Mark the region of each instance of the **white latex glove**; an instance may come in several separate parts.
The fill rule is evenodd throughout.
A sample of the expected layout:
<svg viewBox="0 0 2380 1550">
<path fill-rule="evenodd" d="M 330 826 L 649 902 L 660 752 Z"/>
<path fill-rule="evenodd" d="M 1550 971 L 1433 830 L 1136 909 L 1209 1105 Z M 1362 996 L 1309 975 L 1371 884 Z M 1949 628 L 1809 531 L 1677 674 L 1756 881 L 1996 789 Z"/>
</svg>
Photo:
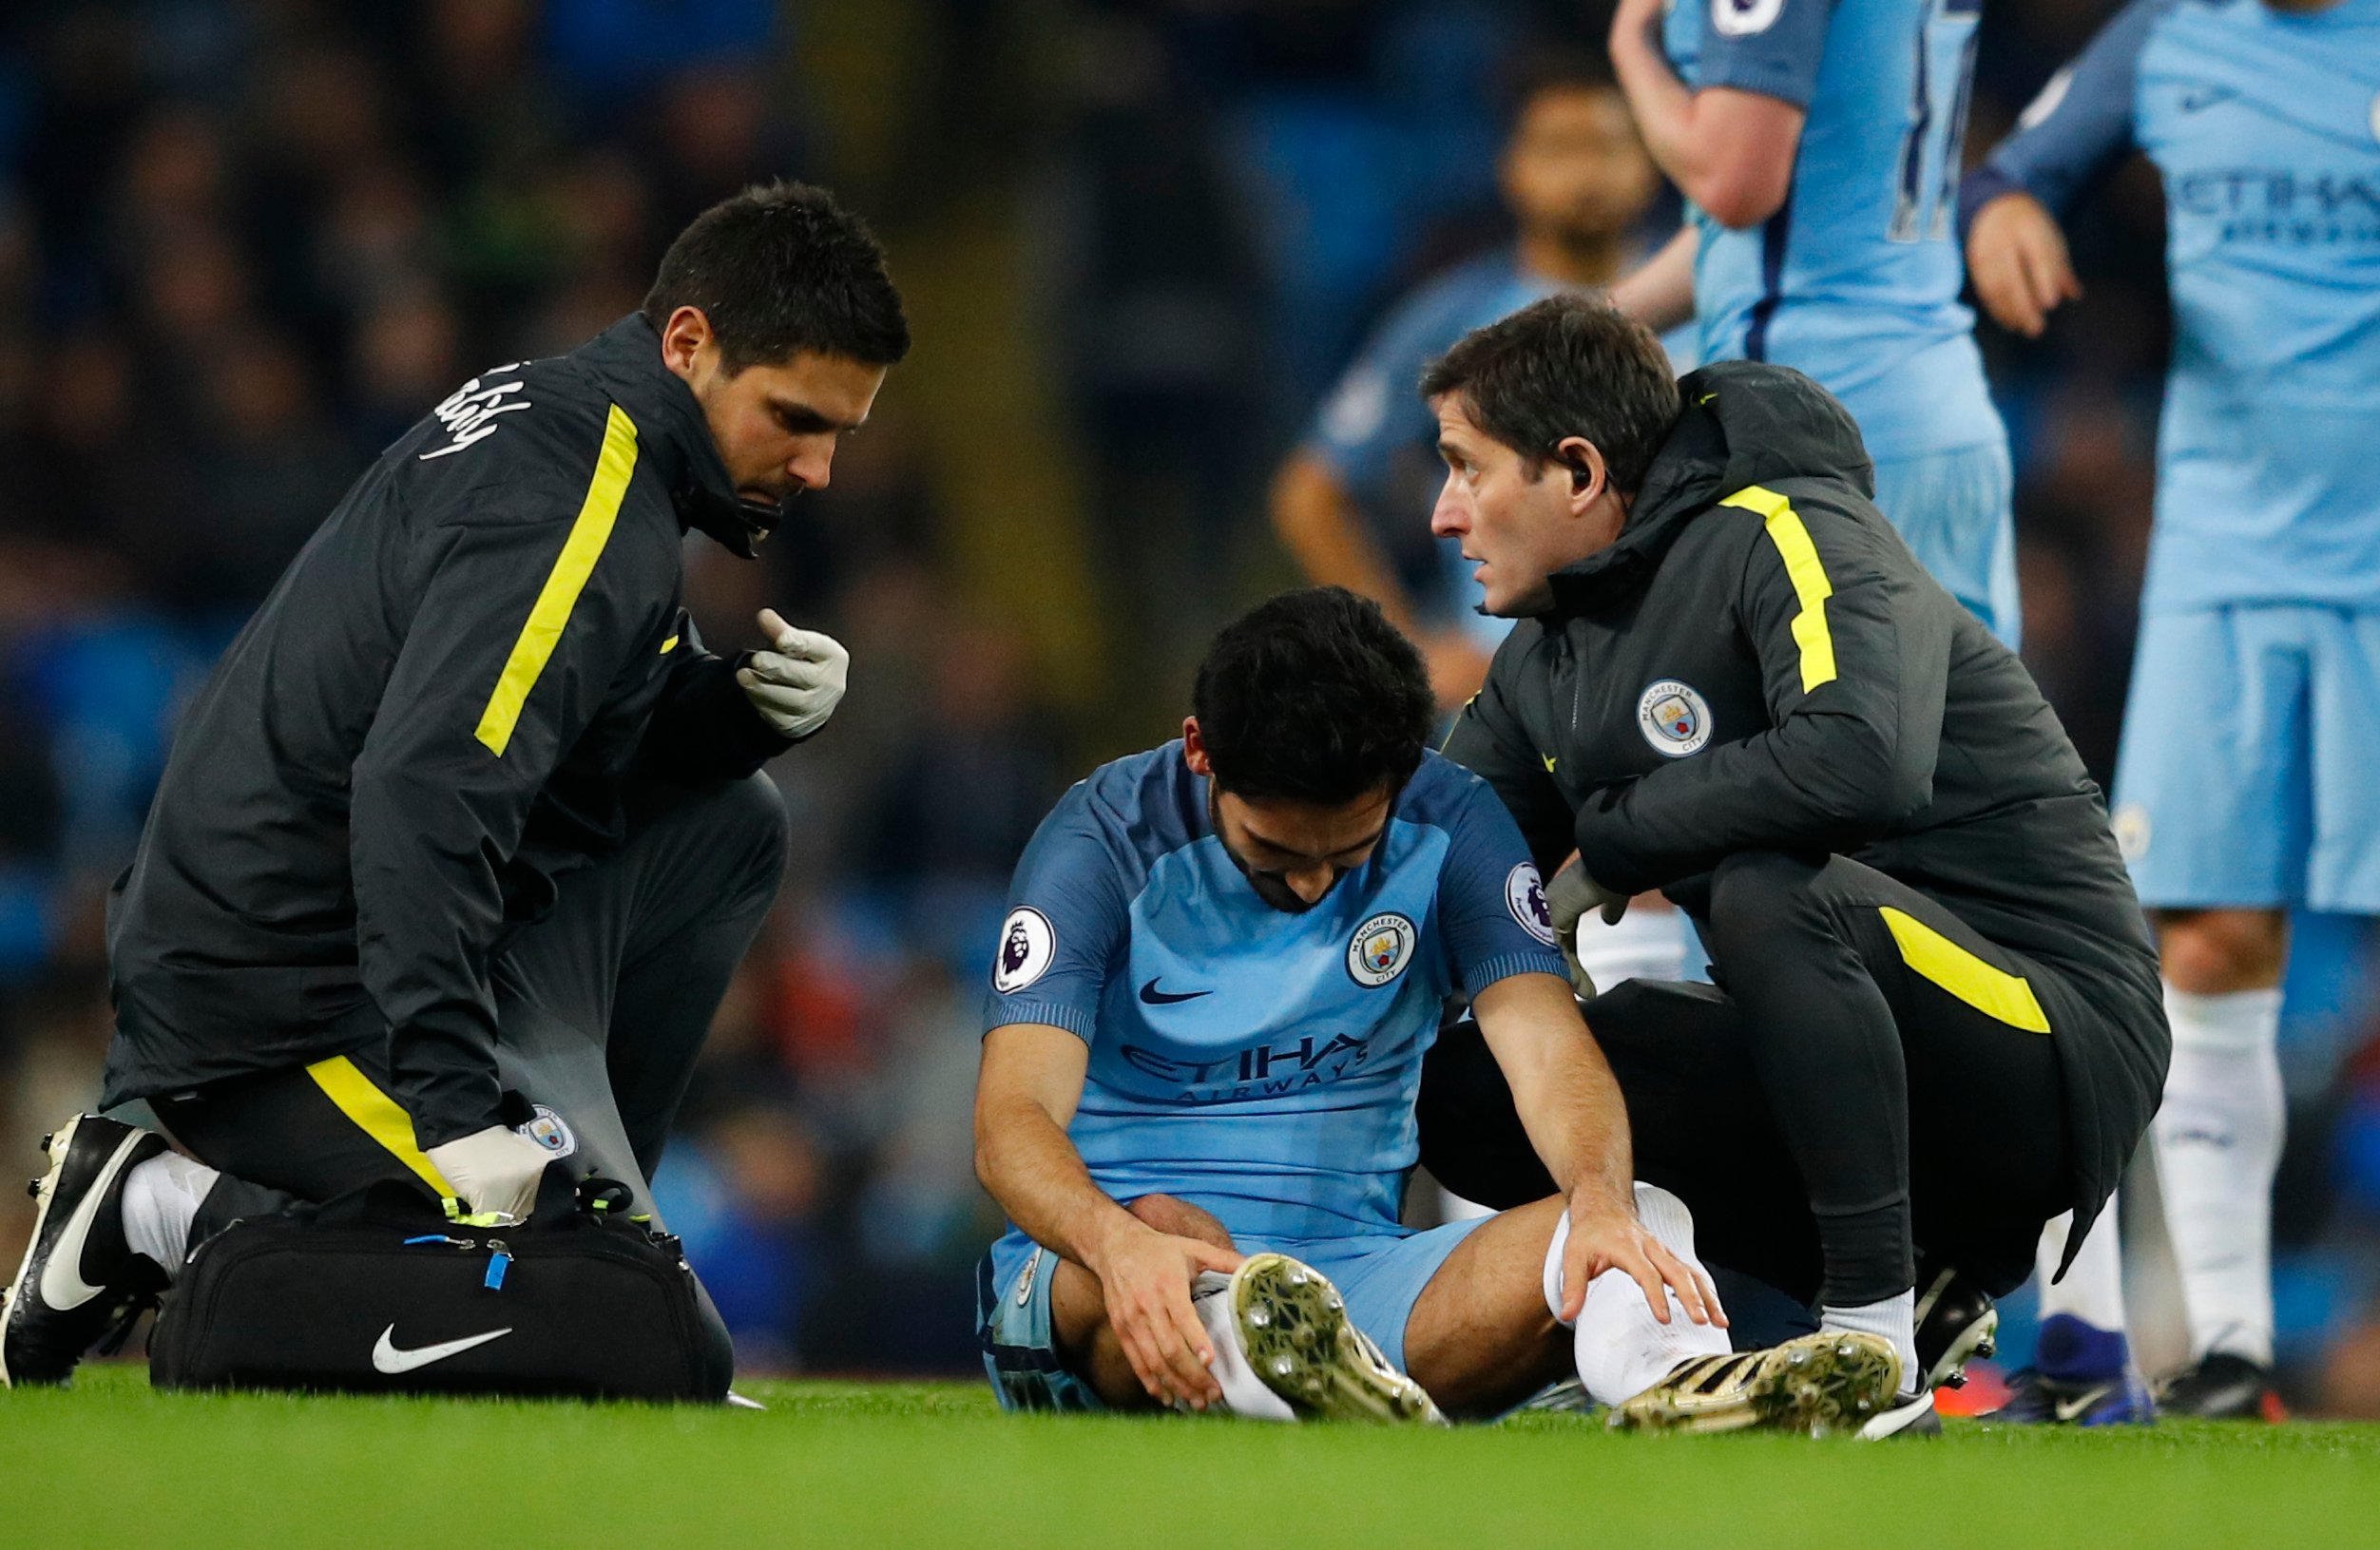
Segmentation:
<svg viewBox="0 0 2380 1550">
<path fill-rule="evenodd" d="M 758 617 L 759 625 L 777 649 L 756 653 L 736 677 L 762 718 L 782 735 L 798 739 L 824 726 L 846 691 L 849 662 L 849 651 L 830 636 L 791 626 L 773 609 L 763 609 Z"/>
<path fill-rule="evenodd" d="M 509 1126 L 494 1125 L 428 1150 L 427 1157 L 454 1190 L 459 1206 L 467 1215 L 501 1218 L 488 1225 L 514 1225 L 526 1220 L 531 1212 L 543 1172 L 554 1154 Z"/>
<path fill-rule="evenodd" d="M 1589 909 L 1600 909 L 1605 925 L 1615 925 L 1624 915 L 1631 896 L 1606 889 L 1588 874 L 1575 855 L 1559 870 L 1545 890 L 1548 910 L 1575 988 L 1582 997 L 1591 999 L 1597 994 L 1596 985 L 1578 959 L 1576 944 L 1578 924 Z"/>
</svg>

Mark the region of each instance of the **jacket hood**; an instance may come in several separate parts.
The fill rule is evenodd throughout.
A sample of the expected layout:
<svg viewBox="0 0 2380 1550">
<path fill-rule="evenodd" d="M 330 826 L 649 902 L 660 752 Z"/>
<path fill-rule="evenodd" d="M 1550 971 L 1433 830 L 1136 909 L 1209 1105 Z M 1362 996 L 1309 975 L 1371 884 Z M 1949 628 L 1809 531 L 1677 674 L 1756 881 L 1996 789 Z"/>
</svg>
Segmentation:
<svg viewBox="0 0 2380 1550">
<path fill-rule="evenodd" d="M 1727 496 L 1749 486 L 1795 477 L 1837 479 L 1872 499 L 1872 464 L 1853 420 L 1843 407 L 1813 379 L 1789 368 L 1750 361 L 1728 361 L 1689 373 L 1679 383 L 1684 407 L 1679 421 L 1654 459 L 1616 541 L 1608 547 L 1550 577 L 1556 614 L 1602 607 L 1633 592 L 1650 576 L 1686 524 Z"/>
<path fill-rule="evenodd" d="M 638 426 L 640 455 L 651 459 L 670 493 L 681 528 L 699 528 L 740 556 L 751 558 L 780 517 L 783 504 L 752 502 L 740 498 L 721 458 L 700 404 L 689 386 L 662 362 L 659 335 L 641 315 L 631 314 L 569 354 L 595 373 Z"/>
</svg>

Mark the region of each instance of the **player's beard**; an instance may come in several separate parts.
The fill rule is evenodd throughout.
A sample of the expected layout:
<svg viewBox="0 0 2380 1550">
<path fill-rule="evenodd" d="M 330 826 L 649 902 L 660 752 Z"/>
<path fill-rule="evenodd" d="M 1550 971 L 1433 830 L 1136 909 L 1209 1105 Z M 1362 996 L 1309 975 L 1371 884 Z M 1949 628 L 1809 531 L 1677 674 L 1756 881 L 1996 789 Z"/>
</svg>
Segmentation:
<svg viewBox="0 0 2380 1550">
<path fill-rule="evenodd" d="M 1319 899 L 1310 903 L 1299 896 L 1279 878 L 1267 876 L 1253 870 L 1234 849 L 1226 835 L 1214 787 L 1210 780 L 1207 795 L 1207 807 L 1211 830 L 1234 866 L 1239 871 L 1261 899 L 1271 908 L 1282 912 L 1296 914 L 1307 912 L 1319 903 Z"/>
</svg>

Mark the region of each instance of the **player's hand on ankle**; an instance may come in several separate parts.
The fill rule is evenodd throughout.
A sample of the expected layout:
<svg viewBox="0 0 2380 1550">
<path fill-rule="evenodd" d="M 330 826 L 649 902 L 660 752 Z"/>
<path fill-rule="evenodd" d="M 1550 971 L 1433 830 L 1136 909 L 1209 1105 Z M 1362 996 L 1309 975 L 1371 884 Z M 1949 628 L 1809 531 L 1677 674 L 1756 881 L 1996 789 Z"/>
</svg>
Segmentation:
<svg viewBox="0 0 2380 1550">
<path fill-rule="evenodd" d="M 1628 1274 L 1641 1290 L 1658 1321 L 1671 1322 L 1670 1292 L 1674 1291 L 1690 1322 L 1724 1328 L 1729 1324 L 1714 1287 L 1699 1269 L 1679 1258 L 1639 1220 L 1633 1209 L 1599 1198 L 1573 1197 L 1569 1207 L 1570 1228 L 1562 1265 L 1563 1319 L 1577 1319 L 1590 1282 L 1614 1269 Z"/>
<path fill-rule="evenodd" d="M 738 682 L 765 721 L 784 737 L 799 738 L 817 731 L 829 718 L 846 691 L 850 658 L 847 649 L 827 634 L 795 628 L 772 609 L 763 609 L 758 621 L 776 649 L 755 653 L 737 674 Z"/>
<path fill-rule="evenodd" d="M 544 1146 L 509 1127 L 498 1124 L 427 1150 L 428 1158 L 453 1189 L 455 1197 L 465 1213 L 475 1215 L 495 1215 L 508 1225 L 526 1220 L 532 1210 L 544 1169 L 553 1157 Z"/>
<path fill-rule="evenodd" d="M 1190 1300 L 1190 1285 L 1203 1270 L 1229 1273 L 1244 1262 L 1242 1254 L 1199 1240 L 1161 1234 L 1136 1222 L 1110 1240 L 1088 1267 L 1100 1280 L 1105 1311 L 1126 1357 L 1142 1387 L 1158 1403 L 1203 1409 L 1222 1400 L 1221 1387 L 1209 1369 L 1214 1358 L 1213 1344 Z"/>
</svg>

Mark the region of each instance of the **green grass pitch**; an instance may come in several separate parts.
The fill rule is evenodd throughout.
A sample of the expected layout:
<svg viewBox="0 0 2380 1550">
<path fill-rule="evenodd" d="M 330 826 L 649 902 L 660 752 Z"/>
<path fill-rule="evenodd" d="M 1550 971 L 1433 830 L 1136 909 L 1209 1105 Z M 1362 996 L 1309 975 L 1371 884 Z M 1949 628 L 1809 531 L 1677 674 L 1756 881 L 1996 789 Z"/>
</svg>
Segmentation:
<svg viewBox="0 0 2380 1550">
<path fill-rule="evenodd" d="M 2006 1431 L 1958 1422 L 1941 1442 L 1873 1445 L 1773 1437 L 1628 1438 L 1573 1417 L 1539 1417 L 1447 1432 L 1269 1426 L 1205 1420 L 1001 1416 L 983 1385 L 753 1382 L 766 1413 L 568 1404 L 155 1394 L 137 1366 L 93 1365 L 71 1391 L 0 1392 L 0 1543 L 31 1547 L 280 1545 L 476 1550 L 489 1546 L 942 1545 L 1023 1550 L 1044 1547 L 1418 1545 L 1470 1550 L 1630 1546 L 1680 1550 L 1879 1545 L 1901 1549 L 2380 1546 L 2380 1426 L 2304 1423 L 2275 1429 L 2179 1423 L 2121 1433 Z"/>
</svg>

